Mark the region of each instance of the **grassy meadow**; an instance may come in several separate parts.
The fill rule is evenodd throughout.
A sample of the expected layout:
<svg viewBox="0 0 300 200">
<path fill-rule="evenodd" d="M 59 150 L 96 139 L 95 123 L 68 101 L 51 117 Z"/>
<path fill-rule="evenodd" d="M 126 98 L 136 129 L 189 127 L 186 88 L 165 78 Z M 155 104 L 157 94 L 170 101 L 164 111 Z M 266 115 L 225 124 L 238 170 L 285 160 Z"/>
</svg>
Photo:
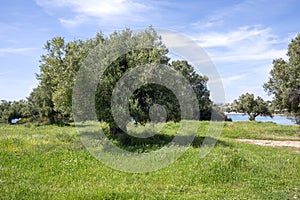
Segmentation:
<svg viewBox="0 0 300 200">
<path fill-rule="evenodd" d="M 236 138 L 287 140 L 300 140 L 300 126 L 281 126 L 270 123 L 248 122 L 226 122 L 221 135 L 216 145 L 204 159 L 199 156 L 199 150 L 208 128 L 209 122 L 199 122 L 200 126 L 193 144 L 175 163 L 157 171 L 145 173 L 127 173 L 114 170 L 106 166 L 96 159 L 86 150 L 78 136 L 76 128 L 72 126 L 61 127 L 50 125 L 40 126 L 32 124 L 22 125 L 0 125 L 0 199 L 300 199 L 300 149 L 289 147 L 267 147 L 235 142 Z M 156 144 L 152 143 L 148 145 L 134 144 L 125 148 L 135 151 L 149 151 L 162 147 L 163 143 Z M 179 125 L 174 123 L 168 123 L 162 130 L 164 138 L 171 138 L 175 133 Z M 146 131 L 139 127 L 136 131 Z M 121 142 L 115 141 L 118 145 L 122 146 Z"/>
</svg>

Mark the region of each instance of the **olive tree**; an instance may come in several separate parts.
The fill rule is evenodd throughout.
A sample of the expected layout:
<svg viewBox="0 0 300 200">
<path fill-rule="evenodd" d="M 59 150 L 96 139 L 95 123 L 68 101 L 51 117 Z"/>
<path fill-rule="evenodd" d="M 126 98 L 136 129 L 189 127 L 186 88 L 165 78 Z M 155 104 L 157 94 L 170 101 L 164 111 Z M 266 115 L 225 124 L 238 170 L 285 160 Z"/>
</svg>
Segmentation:
<svg viewBox="0 0 300 200">
<path fill-rule="evenodd" d="M 273 67 L 270 73 L 269 81 L 265 83 L 264 86 L 265 91 L 270 95 L 274 95 L 274 101 L 277 108 L 281 110 L 286 109 L 290 112 L 296 116 L 296 121 L 300 124 L 300 80 L 300 33 L 296 38 L 292 40 L 288 47 L 288 53 L 287 51 L 288 61 L 281 58 L 275 59 L 273 62 Z"/>
<path fill-rule="evenodd" d="M 250 122 L 251 121 L 255 121 L 255 118 L 258 116 L 271 116 L 272 118 L 272 114 L 267 103 L 260 97 L 259 96 L 255 99 L 253 94 L 245 93 L 247 94 L 243 94 L 237 99 L 239 100 L 235 100 L 236 106 L 236 110 L 239 112 L 246 114 L 248 114 Z"/>
</svg>

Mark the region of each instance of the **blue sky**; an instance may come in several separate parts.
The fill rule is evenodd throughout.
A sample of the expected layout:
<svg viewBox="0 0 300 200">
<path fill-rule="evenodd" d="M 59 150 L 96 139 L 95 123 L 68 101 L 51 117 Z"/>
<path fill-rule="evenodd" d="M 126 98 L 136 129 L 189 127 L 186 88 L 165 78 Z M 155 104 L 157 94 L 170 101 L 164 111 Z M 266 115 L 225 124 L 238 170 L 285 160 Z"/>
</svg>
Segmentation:
<svg viewBox="0 0 300 200">
<path fill-rule="evenodd" d="M 225 1 L 221 0 L 211 1 L 187 0 L 183 1 L 135 0 L 129 1 L 121 0 L 28 0 L 12 0 L 1 2 L 0 15 L 0 99 L 13 100 L 24 99 L 37 84 L 34 74 L 39 72 L 39 59 L 44 52 L 42 48 L 46 41 L 56 36 L 63 36 L 68 41 L 75 39 L 84 39 L 93 37 L 99 30 L 107 35 L 114 30 L 119 30 L 129 27 L 133 29 L 144 28 L 150 25 L 154 27 L 174 30 L 187 36 L 194 40 L 209 54 L 222 78 L 227 102 L 231 102 L 241 94 L 247 92 L 253 93 L 266 99 L 270 99 L 263 90 L 262 86 L 268 79 L 268 74 L 272 66 L 272 59 L 281 57 L 286 59 L 286 49 L 292 38 L 300 33 L 300 1 L 296 0 L 274 1 L 255 0 L 251 1 Z"/>
</svg>

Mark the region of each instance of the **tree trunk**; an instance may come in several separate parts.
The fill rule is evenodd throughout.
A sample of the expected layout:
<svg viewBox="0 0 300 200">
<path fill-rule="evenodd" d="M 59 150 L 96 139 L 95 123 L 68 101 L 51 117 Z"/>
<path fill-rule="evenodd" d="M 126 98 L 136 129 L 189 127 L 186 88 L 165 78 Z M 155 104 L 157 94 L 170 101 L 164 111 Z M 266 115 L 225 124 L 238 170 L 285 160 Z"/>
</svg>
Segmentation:
<svg viewBox="0 0 300 200">
<path fill-rule="evenodd" d="M 255 121 L 255 119 L 257 115 L 249 114 L 249 120 L 251 121 Z"/>
<path fill-rule="evenodd" d="M 126 127 L 123 128 L 126 130 L 123 130 L 120 128 L 114 123 L 110 124 L 110 131 L 112 135 L 115 135 L 121 133 L 125 133 L 126 135 L 127 131 Z"/>
<path fill-rule="evenodd" d="M 296 115 L 295 118 L 296 124 L 300 125 L 300 115 Z"/>
</svg>

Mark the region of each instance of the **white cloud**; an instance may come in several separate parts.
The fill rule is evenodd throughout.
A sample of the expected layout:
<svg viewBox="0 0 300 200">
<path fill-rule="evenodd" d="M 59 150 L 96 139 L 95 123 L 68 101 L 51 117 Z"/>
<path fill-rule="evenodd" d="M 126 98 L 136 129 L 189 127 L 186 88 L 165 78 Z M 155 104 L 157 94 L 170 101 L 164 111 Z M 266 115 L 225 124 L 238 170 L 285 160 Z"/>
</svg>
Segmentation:
<svg viewBox="0 0 300 200">
<path fill-rule="evenodd" d="M 12 72 L 7 71 L 5 72 L 0 72 L 0 76 L 4 76 L 11 73 Z"/>
<path fill-rule="evenodd" d="M 272 43 L 276 43 L 276 37 L 271 34 L 271 29 L 269 28 L 259 29 L 258 25 L 253 27 L 247 26 L 243 26 L 245 27 L 240 27 L 236 30 L 225 33 L 210 32 L 203 35 L 199 35 L 198 38 L 194 39 L 198 40 L 200 45 L 204 47 L 219 47 L 221 46 L 230 47 L 233 45 L 237 44 L 242 41 L 245 42 L 253 42 L 253 41 L 257 42 Z M 259 41 L 256 40 L 259 39 Z"/>
<path fill-rule="evenodd" d="M 61 24 L 69 28 L 73 28 L 86 22 L 87 20 L 88 19 L 84 16 L 75 16 L 75 18 L 70 19 L 60 18 L 59 20 Z"/>
<path fill-rule="evenodd" d="M 252 3 L 246 0 L 247 1 L 242 1 L 238 3 L 234 4 L 230 4 L 226 6 L 223 6 L 217 9 L 213 9 L 212 13 L 208 16 L 196 22 L 191 24 L 193 28 L 202 30 L 206 30 L 210 28 L 214 28 L 219 26 L 223 26 L 228 21 L 230 17 L 234 16 L 238 16 L 239 14 L 244 12 L 248 10 L 251 6 Z"/>
<path fill-rule="evenodd" d="M 237 81 L 242 79 L 248 74 L 242 74 L 240 75 L 235 75 L 228 77 L 223 77 L 222 80 L 223 84 L 230 83 L 233 81 Z"/>
<path fill-rule="evenodd" d="M 2 56 L 6 54 L 25 54 L 30 52 L 36 49 L 34 48 L 13 48 L 9 47 L 7 48 L 0 48 L 0 56 Z"/>
<path fill-rule="evenodd" d="M 64 16 L 60 18 L 60 22 L 64 25 L 69 26 L 76 26 L 81 24 L 89 20 L 93 19 L 93 20 L 97 19 L 104 23 L 110 24 L 124 22 L 142 21 L 143 19 L 141 13 L 143 13 L 150 10 L 152 6 L 144 2 L 142 3 L 137 1 L 127 0 L 36 0 L 36 3 L 42 7 L 49 12 L 54 11 L 60 9 L 68 9 L 68 11 L 72 11 L 75 16 L 67 17 Z"/>
<path fill-rule="evenodd" d="M 212 58 L 213 61 L 218 62 L 226 62 L 245 61 L 254 61 L 265 60 L 267 59 L 272 60 L 276 58 L 286 58 L 286 49 L 279 50 L 271 49 L 265 52 L 261 51 L 255 52 L 250 52 L 245 50 L 239 51 L 235 51 L 224 53 L 223 55 L 219 55 L 219 53 L 217 53 L 211 54 Z"/>
<path fill-rule="evenodd" d="M 100 0 L 102 1 L 96 0 L 66 0 L 66 4 L 64 5 L 69 5 L 74 8 L 74 11 L 83 14 L 90 16 L 103 18 L 114 15 L 121 15 L 128 14 L 131 12 L 135 12 L 138 10 L 142 10 L 147 8 L 142 4 L 135 2 L 131 1 L 119 0 Z"/>
<path fill-rule="evenodd" d="M 0 22 L 0 28 L 1 26 L 0 33 L 0 34 L 4 34 L 8 32 L 9 31 L 16 31 L 20 30 L 19 26 L 14 24 L 11 24 Z"/>
<path fill-rule="evenodd" d="M 260 26 L 244 26 L 238 28 L 235 30 L 224 33 L 218 32 L 207 32 L 192 36 L 199 44 L 207 50 L 212 57 L 214 61 L 223 62 L 230 62 L 246 60 L 259 60 L 272 59 L 280 57 L 286 58 L 286 47 L 287 39 L 280 39 L 275 35 L 271 32 L 273 31 L 269 28 L 263 28 Z"/>
<path fill-rule="evenodd" d="M 243 26 L 227 31 L 206 31 L 190 36 L 202 47 L 206 50 L 220 72 L 226 96 L 226 102 L 231 102 L 241 94 L 247 92 L 254 93 L 266 99 L 272 98 L 266 95 L 262 87 L 263 83 L 267 81 L 268 74 L 272 66 L 272 59 L 279 58 L 287 59 L 287 46 L 294 34 L 288 36 L 283 38 L 275 34 L 270 28 L 259 25 L 255 25 L 253 26 Z"/>
</svg>

